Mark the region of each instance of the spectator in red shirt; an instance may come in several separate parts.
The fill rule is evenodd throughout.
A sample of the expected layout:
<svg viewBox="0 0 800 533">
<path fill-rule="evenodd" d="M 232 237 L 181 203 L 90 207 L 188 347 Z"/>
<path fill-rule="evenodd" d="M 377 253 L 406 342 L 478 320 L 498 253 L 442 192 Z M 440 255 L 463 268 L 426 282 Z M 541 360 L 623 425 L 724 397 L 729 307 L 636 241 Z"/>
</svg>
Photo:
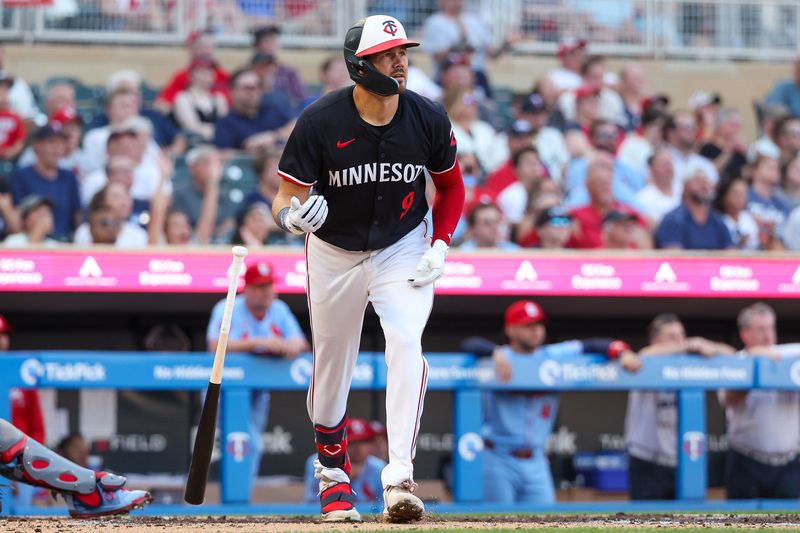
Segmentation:
<svg viewBox="0 0 800 533">
<path fill-rule="evenodd" d="M 11 388 L 11 423 L 30 437 L 40 443 L 44 443 L 45 437 L 45 431 L 39 395 L 37 390 Z M 15 496 L 15 505 L 30 505 L 35 491 L 31 486 L 12 483 L 12 490 Z M 14 331 L 4 316 L 0 314 L 0 352 L 7 352 L 10 348 L 10 334 Z"/>
<path fill-rule="evenodd" d="M 0 158 L 7 160 L 13 160 L 20 154 L 24 146 L 26 134 L 24 123 L 21 117 L 11 110 L 9 100 L 9 91 L 15 80 L 0 71 Z"/>
<path fill-rule="evenodd" d="M 571 245 L 576 248 L 603 248 L 603 218 L 612 211 L 617 211 L 634 214 L 639 224 L 643 229 L 646 225 L 644 221 L 634 209 L 614 199 L 613 188 L 613 157 L 609 154 L 597 151 L 588 162 L 586 185 L 590 200 L 588 204 L 573 210 L 571 214 L 576 224 Z"/>
<path fill-rule="evenodd" d="M 214 76 L 214 82 L 211 88 L 211 93 L 221 93 L 230 101 L 228 86 L 229 74 L 215 61 L 215 42 L 212 33 L 192 33 L 187 40 L 187 45 L 190 57 L 187 66 L 197 61 L 209 61 L 213 64 Z M 165 113 L 171 112 L 178 94 L 188 88 L 190 84 L 190 70 L 188 66 L 175 72 L 170 80 L 159 95 L 154 105 L 158 109 Z"/>
</svg>

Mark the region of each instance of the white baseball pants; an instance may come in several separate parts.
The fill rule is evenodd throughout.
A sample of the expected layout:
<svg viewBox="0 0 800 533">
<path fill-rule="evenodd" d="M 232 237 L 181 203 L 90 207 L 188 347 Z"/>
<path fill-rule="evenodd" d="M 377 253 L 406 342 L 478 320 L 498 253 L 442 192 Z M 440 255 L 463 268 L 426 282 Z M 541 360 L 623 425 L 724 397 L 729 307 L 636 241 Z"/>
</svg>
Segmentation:
<svg viewBox="0 0 800 533">
<path fill-rule="evenodd" d="M 313 423 L 333 427 L 341 421 L 346 412 L 348 395 L 359 348 L 364 312 L 370 301 L 379 317 L 386 341 L 385 359 L 388 366 L 386 400 L 389 463 L 382 473 L 383 486 L 394 486 L 413 479 L 413 461 L 427 380 L 427 363 L 422 355 L 421 338 L 432 307 L 434 289 L 432 284 L 417 289 L 408 284 L 423 253 L 430 248 L 430 238 L 426 236 L 427 223 L 423 223 L 393 245 L 377 251 L 353 252 L 333 246 L 310 234 L 306 241 L 307 278 L 306 285 L 311 323 L 314 364 L 307 402 L 308 412 Z M 336 480 L 342 472 L 329 472 L 325 469 L 322 474 Z"/>
</svg>

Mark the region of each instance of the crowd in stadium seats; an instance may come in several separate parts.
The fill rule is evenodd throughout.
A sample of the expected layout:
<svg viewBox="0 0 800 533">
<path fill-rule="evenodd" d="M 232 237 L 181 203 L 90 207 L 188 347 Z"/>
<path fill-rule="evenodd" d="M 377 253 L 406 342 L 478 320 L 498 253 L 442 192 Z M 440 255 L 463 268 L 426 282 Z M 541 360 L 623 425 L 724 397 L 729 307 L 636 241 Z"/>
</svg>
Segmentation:
<svg viewBox="0 0 800 533">
<path fill-rule="evenodd" d="M 430 77 L 419 68 L 411 68 L 408 87 L 442 103 L 451 118 L 467 190 L 467 204 L 453 243 L 467 249 L 494 247 L 509 251 L 527 248 L 664 248 L 770 250 L 800 250 L 800 59 L 792 79 L 779 82 L 756 109 L 760 137 L 747 140 L 743 133 L 743 111 L 724 106 L 723 96 L 698 89 L 685 106 L 665 93 L 653 92 L 642 66 L 632 61 L 613 73 L 602 56 L 591 55 L 587 40 L 565 36 L 558 45 L 559 67 L 531 83 L 532 91 L 514 96 L 490 83 L 485 64 L 514 46 L 515 36 L 495 44 L 483 19 L 463 10 L 463 1 L 444 1 L 421 25 L 422 36 L 435 68 Z M 106 86 L 91 88 L 72 78 L 57 78 L 33 88 L 7 70 L 0 70 L 0 233 L 6 246 L 106 243 L 122 247 L 227 243 L 299 245 L 277 228 L 268 210 L 277 186 L 275 172 L 282 148 L 300 111 L 315 99 L 294 69 L 281 61 L 280 28 L 266 25 L 253 31 L 253 55 L 246 65 L 222 65 L 216 55 L 213 33 L 193 33 L 187 41 L 188 59 L 159 92 L 132 69 L 110 73 Z M 321 95 L 350 84 L 342 59 L 334 55 L 320 66 Z"/>
</svg>

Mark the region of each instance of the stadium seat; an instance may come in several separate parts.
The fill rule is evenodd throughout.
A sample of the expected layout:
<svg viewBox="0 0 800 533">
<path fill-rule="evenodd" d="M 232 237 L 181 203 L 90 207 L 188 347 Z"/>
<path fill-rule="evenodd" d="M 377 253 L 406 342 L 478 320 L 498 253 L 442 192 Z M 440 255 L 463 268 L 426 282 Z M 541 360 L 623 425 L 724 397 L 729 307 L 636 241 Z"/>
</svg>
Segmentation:
<svg viewBox="0 0 800 533">
<path fill-rule="evenodd" d="M 145 83 L 143 83 L 140 89 L 141 89 L 142 100 L 144 107 L 152 107 L 152 106 L 161 90 L 160 88 L 151 87 Z"/>
<path fill-rule="evenodd" d="M 78 107 L 76 111 L 77 111 L 83 121 L 84 133 L 88 130 L 90 125 L 92 124 L 100 109 L 96 106 L 89 106 L 87 107 Z"/>
<path fill-rule="evenodd" d="M 32 94 L 37 105 L 41 108 L 43 103 L 42 95 L 42 91 L 40 86 L 34 83 L 31 83 L 30 87 Z"/>
<path fill-rule="evenodd" d="M 185 156 L 177 156 L 174 161 L 174 173 L 172 179 L 173 183 L 178 183 L 189 179 L 189 172 Z"/>
<path fill-rule="evenodd" d="M 753 100 L 752 103 L 755 116 L 756 123 L 760 131 L 760 125 L 764 118 L 764 103 L 759 100 Z"/>
<path fill-rule="evenodd" d="M 305 92 L 308 96 L 320 94 L 322 87 L 321 83 L 309 83 L 305 85 Z"/>
<path fill-rule="evenodd" d="M 227 163 L 223 172 L 223 179 L 221 183 L 221 193 L 227 195 L 233 202 L 238 203 L 242 202 L 249 192 L 256 188 L 258 179 L 253 169 L 251 156 L 243 155 L 234 157 Z"/>
<path fill-rule="evenodd" d="M 4 160 L 0 160 L 0 176 L 7 176 L 14 168 L 14 164 L 12 161 Z"/>
<path fill-rule="evenodd" d="M 46 92 L 47 88 L 57 83 L 67 83 L 73 86 L 75 93 L 75 106 L 78 108 L 85 108 L 96 107 L 103 103 L 97 100 L 95 88 L 86 84 L 80 80 L 76 78 L 65 76 L 56 76 L 48 79 L 43 83 L 41 89 L 42 95 Z"/>
</svg>

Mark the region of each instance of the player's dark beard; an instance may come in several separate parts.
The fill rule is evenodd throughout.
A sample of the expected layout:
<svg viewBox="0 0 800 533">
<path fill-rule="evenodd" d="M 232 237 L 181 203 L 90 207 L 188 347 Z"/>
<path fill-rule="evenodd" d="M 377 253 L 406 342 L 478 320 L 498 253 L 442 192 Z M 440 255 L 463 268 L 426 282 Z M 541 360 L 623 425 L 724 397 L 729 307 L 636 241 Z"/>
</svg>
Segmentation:
<svg viewBox="0 0 800 533">
<path fill-rule="evenodd" d="M 704 195 L 700 193 L 696 192 L 691 192 L 689 195 L 694 203 L 704 206 L 709 206 L 713 201 L 713 197 L 709 195 Z"/>
<path fill-rule="evenodd" d="M 398 80 L 399 87 L 398 88 L 398 93 L 402 93 L 405 92 L 408 78 L 408 73 L 402 69 L 399 69 L 392 72 L 391 76 L 393 77 L 397 75 L 403 76 L 403 81 L 401 84 Z"/>
<path fill-rule="evenodd" d="M 524 353 L 525 352 L 530 352 L 534 351 L 537 347 L 538 346 L 533 343 L 532 343 L 525 341 L 521 339 L 517 339 L 517 343 Z"/>
</svg>

